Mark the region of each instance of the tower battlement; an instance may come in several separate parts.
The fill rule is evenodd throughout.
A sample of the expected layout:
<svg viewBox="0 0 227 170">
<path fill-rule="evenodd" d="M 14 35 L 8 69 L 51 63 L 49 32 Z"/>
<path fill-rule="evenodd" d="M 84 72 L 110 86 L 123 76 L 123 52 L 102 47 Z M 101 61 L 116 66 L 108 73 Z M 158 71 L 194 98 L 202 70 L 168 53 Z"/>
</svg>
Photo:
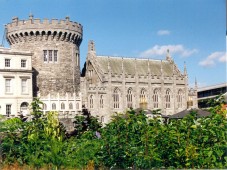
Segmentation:
<svg viewBox="0 0 227 170">
<path fill-rule="evenodd" d="M 11 23 L 10 23 L 5 26 L 7 30 L 7 40 L 11 46 L 18 43 L 23 42 L 34 40 L 36 41 L 51 40 L 64 41 L 71 42 L 78 45 L 81 43 L 83 34 L 83 29 L 82 25 L 76 22 L 72 22 L 69 17 L 66 17 L 65 20 L 51 19 L 52 20 L 46 19 L 36 19 L 31 15 L 30 15 L 28 20 L 19 20 L 18 16 L 13 18 Z"/>
</svg>

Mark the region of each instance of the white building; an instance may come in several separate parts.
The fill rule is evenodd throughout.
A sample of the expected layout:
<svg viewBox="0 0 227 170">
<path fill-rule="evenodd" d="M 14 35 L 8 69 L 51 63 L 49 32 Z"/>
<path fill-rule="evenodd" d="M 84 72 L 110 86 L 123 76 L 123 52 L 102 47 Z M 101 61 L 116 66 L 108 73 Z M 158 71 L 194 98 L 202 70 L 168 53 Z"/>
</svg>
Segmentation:
<svg viewBox="0 0 227 170">
<path fill-rule="evenodd" d="M 33 97 L 32 84 L 32 72 L 31 59 L 32 53 L 30 52 L 25 52 L 15 51 L 6 48 L 0 47 L 0 103 L 0 114 L 9 116 L 11 117 L 16 116 L 20 113 L 23 113 L 25 115 L 29 113 L 29 107 L 28 107 L 31 102 Z"/>
</svg>

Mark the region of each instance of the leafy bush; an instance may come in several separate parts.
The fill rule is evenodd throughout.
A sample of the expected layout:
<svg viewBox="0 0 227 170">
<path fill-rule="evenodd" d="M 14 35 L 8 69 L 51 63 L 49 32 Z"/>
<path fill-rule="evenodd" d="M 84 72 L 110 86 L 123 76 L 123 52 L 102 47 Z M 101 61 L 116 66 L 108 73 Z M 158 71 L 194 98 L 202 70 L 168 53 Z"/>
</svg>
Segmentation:
<svg viewBox="0 0 227 170">
<path fill-rule="evenodd" d="M 220 105 L 210 108 L 211 116 L 198 118 L 195 111 L 182 119 L 171 119 L 165 124 L 160 117 L 147 118 L 144 112 L 137 113 L 133 110 L 129 110 L 123 114 L 119 113 L 113 116 L 112 121 L 103 128 L 96 118 L 91 116 L 88 112 L 82 116 L 75 117 L 75 133 L 68 136 L 65 135 L 65 129 L 58 120 L 56 112 L 49 112 L 44 115 L 40 108 L 41 102 L 37 99 L 32 103 L 33 113 L 33 117 L 32 121 L 24 122 L 17 118 L 5 120 L 1 119 L 0 124 L 0 150 L 2 153 L 1 161 L 6 165 L 11 165 L 36 168 L 45 167 L 49 169 L 53 168 L 82 169 L 87 167 L 92 168 L 142 169 L 157 168 L 194 168 L 198 169 L 219 168 L 227 168 L 226 144 L 227 128 L 226 112 L 221 109 Z"/>
</svg>

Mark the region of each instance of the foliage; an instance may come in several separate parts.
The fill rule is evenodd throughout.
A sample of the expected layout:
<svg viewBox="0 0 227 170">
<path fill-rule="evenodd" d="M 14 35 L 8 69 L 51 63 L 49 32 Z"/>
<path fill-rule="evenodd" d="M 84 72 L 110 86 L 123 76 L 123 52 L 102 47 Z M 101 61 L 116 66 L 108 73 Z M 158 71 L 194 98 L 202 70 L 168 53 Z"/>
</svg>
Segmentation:
<svg viewBox="0 0 227 170">
<path fill-rule="evenodd" d="M 83 169 L 87 167 L 93 168 L 142 169 L 158 168 L 199 169 L 204 169 L 227 168 L 227 155 L 226 151 L 227 137 L 226 131 L 227 125 L 226 114 L 226 110 L 222 110 L 220 104 L 216 105 L 210 109 L 211 115 L 207 117 L 202 117 L 198 118 L 195 111 L 182 119 L 172 119 L 168 121 L 168 124 L 163 122 L 159 116 L 153 116 L 153 118 L 148 118 L 143 111 L 137 113 L 133 110 L 129 110 L 123 114 L 117 113 L 112 117 L 112 121 L 103 128 L 96 118 L 91 116 L 85 109 L 83 115 L 75 117 L 75 134 L 67 137 L 65 135 L 65 130 L 57 118 L 58 114 L 55 112 L 50 112 L 43 114 L 40 106 L 43 104 L 36 98 L 32 104 L 33 112 L 33 117 L 31 121 L 23 122 L 18 118 L 8 119 L 4 120 L 0 117 L 0 132 L 1 136 L 0 141 L 2 152 L 2 160 L 5 165 L 11 166 L 12 165 L 26 167 L 26 169 L 32 168 L 63 169 Z"/>
<path fill-rule="evenodd" d="M 75 126 L 74 127 L 75 129 L 73 133 L 71 133 L 75 136 L 80 137 L 83 133 L 87 131 L 91 131 L 94 132 L 99 131 L 102 126 L 102 125 L 98 120 L 96 117 L 92 116 L 88 110 L 84 108 L 82 110 L 82 114 L 81 116 L 77 115 L 75 118 L 74 122 L 73 122 Z"/>
<path fill-rule="evenodd" d="M 103 164 L 108 167 L 123 168 L 139 168 L 143 169 L 152 168 L 212 168 L 226 168 L 226 130 L 227 126 L 226 117 L 226 111 L 222 111 L 220 107 L 218 106 L 211 111 L 211 117 L 197 118 L 195 111 L 183 119 L 173 119 L 167 124 L 163 124 L 159 117 L 154 117 L 153 119 L 147 120 L 143 112 L 137 115 L 132 111 L 130 111 L 125 114 L 118 114 L 114 116 L 112 122 L 105 127 L 102 132 L 103 146 L 98 154 Z"/>
</svg>

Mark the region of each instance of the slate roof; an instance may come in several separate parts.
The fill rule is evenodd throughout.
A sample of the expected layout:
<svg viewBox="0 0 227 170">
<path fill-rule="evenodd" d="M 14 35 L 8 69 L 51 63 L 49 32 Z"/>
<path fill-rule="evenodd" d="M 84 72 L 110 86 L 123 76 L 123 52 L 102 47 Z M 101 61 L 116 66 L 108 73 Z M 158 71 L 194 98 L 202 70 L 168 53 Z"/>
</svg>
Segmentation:
<svg viewBox="0 0 227 170">
<path fill-rule="evenodd" d="M 196 111 L 197 112 L 197 116 L 200 117 L 205 117 L 210 115 L 211 113 L 207 111 L 199 109 L 187 109 L 185 110 L 184 110 L 173 115 L 169 116 L 169 118 L 173 118 L 180 119 L 186 116 L 192 112 L 192 111 Z"/>
<path fill-rule="evenodd" d="M 103 73 L 108 73 L 108 62 L 111 69 L 111 72 L 115 74 L 121 74 L 122 72 L 122 61 L 123 63 L 123 67 L 126 75 L 127 74 L 134 75 L 136 74 L 136 72 L 140 75 L 147 75 L 150 69 L 150 74 L 160 76 L 161 74 L 161 63 L 162 65 L 163 71 L 163 75 L 166 76 L 172 76 L 173 74 L 173 67 L 172 63 L 166 60 L 140 59 L 136 58 L 127 58 L 117 57 L 101 56 L 97 56 L 96 59 L 99 69 L 101 69 Z M 148 68 L 149 66 L 149 70 Z"/>
</svg>

